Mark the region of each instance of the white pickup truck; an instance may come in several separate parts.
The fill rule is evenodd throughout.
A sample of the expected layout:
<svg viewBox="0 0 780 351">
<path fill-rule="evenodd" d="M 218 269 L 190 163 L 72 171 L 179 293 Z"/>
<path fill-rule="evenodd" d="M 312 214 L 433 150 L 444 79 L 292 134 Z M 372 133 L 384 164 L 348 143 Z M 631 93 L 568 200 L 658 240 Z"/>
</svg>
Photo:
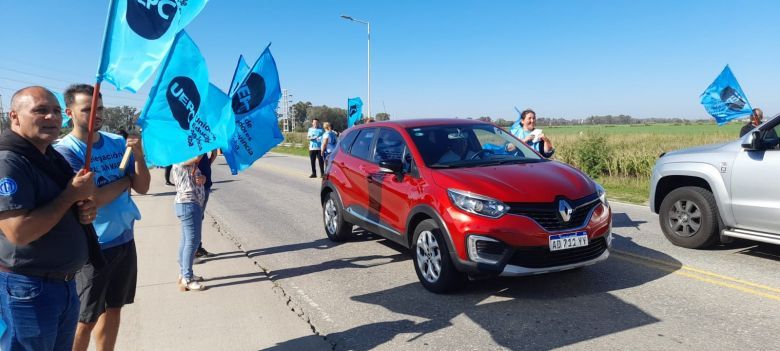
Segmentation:
<svg viewBox="0 0 780 351">
<path fill-rule="evenodd" d="M 665 235 L 673 244 L 688 248 L 703 248 L 719 242 L 729 242 L 733 238 L 741 238 L 780 245 L 780 138 L 780 114 L 733 142 L 692 148 L 664 153 L 656 162 L 651 180 L 649 199 L 650 210 L 659 214 L 659 221 Z"/>
</svg>

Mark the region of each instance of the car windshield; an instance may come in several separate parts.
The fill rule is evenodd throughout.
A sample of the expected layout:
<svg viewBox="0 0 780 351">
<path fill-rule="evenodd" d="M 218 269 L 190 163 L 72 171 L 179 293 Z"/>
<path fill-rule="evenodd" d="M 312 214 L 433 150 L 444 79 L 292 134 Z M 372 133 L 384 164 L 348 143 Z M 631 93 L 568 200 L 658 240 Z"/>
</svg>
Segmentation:
<svg viewBox="0 0 780 351">
<path fill-rule="evenodd" d="M 407 130 L 427 166 L 433 168 L 475 167 L 506 164 L 537 162 L 546 161 L 520 141 L 498 127 L 488 124 L 467 124 L 465 125 L 449 125 L 409 128 Z"/>
</svg>

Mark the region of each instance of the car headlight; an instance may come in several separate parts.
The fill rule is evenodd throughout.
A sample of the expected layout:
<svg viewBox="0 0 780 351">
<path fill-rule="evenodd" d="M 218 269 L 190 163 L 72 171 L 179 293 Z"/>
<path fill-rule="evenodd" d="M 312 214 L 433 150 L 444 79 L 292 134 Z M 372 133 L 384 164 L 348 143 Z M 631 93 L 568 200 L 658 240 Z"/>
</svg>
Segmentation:
<svg viewBox="0 0 780 351">
<path fill-rule="evenodd" d="M 599 184 L 594 182 L 599 200 L 605 205 L 609 206 L 606 196 L 606 190 Z"/>
<path fill-rule="evenodd" d="M 496 218 L 500 217 L 508 211 L 509 206 L 500 201 L 484 196 L 463 191 L 451 189 L 448 189 L 448 195 L 453 204 L 460 209 L 468 212 L 492 218 Z"/>
</svg>

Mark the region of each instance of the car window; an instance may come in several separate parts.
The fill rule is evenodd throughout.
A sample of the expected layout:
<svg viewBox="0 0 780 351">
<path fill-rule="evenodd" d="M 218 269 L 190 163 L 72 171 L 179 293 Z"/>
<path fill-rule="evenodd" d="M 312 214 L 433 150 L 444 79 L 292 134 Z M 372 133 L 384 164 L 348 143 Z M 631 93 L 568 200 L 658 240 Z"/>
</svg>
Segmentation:
<svg viewBox="0 0 780 351">
<path fill-rule="evenodd" d="M 339 146 L 340 150 L 344 152 L 348 152 L 355 139 L 358 134 L 358 132 L 352 131 L 344 135 L 339 142 Z"/>
<path fill-rule="evenodd" d="M 403 161 L 403 157 L 405 152 L 406 146 L 403 138 L 399 133 L 394 130 L 385 128 L 381 128 L 378 136 L 373 159 L 376 164 L 382 161 L 398 160 Z"/>
<path fill-rule="evenodd" d="M 362 129 L 357 136 L 353 145 L 350 150 L 350 153 L 354 156 L 362 159 L 369 160 L 370 150 L 376 131 L 375 127 L 368 129 Z"/>
<path fill-rule="evenodd" d="M 780 123 L 772 128 L 766 130 L 763 135 L 764 143 L 768 149 L 776 150 L 780 149 Z"/>
<path fill-rule="evenodd" d="M 446 125 L 411 128 L 407 130 L 427 166 L 437 168 L 461 167 L 530 162 L 538 162 L 542 160 L 540 156 L 534 152 L 525 144 L 501 129 L 491 124 L 468 124 L 466 125 Z"/>
</svg>

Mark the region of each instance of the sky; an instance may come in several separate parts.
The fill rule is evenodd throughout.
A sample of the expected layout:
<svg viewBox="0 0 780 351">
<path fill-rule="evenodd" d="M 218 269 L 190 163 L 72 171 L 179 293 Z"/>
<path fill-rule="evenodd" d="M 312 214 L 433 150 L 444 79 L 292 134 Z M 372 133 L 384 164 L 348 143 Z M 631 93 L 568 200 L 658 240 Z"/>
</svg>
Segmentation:
<svg viewBox="0 0 780 351">
<path fill-rule="evenodd" d="M 360 96 L 367 105 L 367 26 L 339 18 L 343 14 L 371 23 L 371 113 L 388 112 L 392 119 L 435 117 L 489 117 L 513 120 L 517 115 L 513 107 L 535 109 L 539 117 L 578 119 L 593 115 L 626 114 L 637 118 L 668 117 L 708 119 L 698 97 L 728 63 L 753 107 L 761 107 L 768 117 L 780 112 L 780 50 L 777 45 L 780 34 L 780 1 L 699 1 L 687 0 L 577 1 L 551 0 L 436 1 L 400 0 L 211 0 L 203 11 L 186 29 L 200 48 L 208 64 L 211 81 L 226 91 L 239 55 L 244 54 L 250 66 L 269 42 L 278 66 L 282 88 L 290 91 L 293 100 L 345 108 L 348 97 Z M 14 90 L 33 84 L 62 90 L 71 83 L 94 83 L 109 1 L 0 0 L 0 93 L 6 112 Z M 105 106 L 144 106 L 152 80 L 137 94 L 118 92 L 108 84 L 103 86 Z"/>
</svg>

